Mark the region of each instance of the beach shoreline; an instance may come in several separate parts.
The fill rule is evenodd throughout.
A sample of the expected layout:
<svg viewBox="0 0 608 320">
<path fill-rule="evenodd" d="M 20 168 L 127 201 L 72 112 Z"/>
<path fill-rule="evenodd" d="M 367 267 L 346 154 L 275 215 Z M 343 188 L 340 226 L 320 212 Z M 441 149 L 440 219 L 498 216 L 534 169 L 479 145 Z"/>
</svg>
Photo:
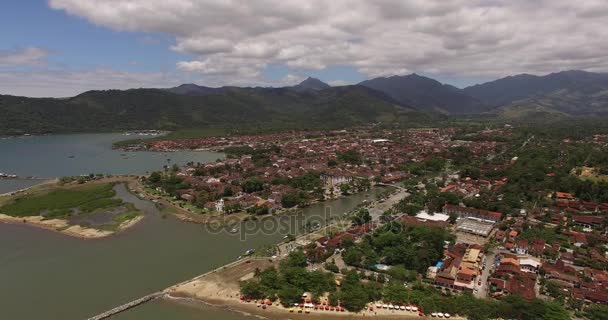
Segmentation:
<svg viewBox="0 0 608 320">
<path fill-rule="evenodd" d="M 77 225 L 72 225 L 68 224 L 67 220 L 59 219 L 50 219 L 46 220 L 40 216 L 20 217 L 16 217 L 0 214 L 0 223 L 19 225 L 26 225 L 31 227 L 40 228 L 51 231 L 60 233 L 69 236 L 82 239 L 98 239 L 108 237 L 128 229 L 134 226 L 144 218 L 144 215 L 140 215 L 134 218 L 120 224 L 115 231 L 97 229 L 84 227 Z"/>
<path fill-rule="evenodd" d="M 262 270 L 271 266 L 278 266 L 279 259 L 261 258 L 252 259 L 235 262 L 229 266 L 223 267 L 197 277 L 185 282 L 175 285 L 164 290 L 164 299 L 175 303 L 192 304 L 202 304 L 214 307 L 222 308 L 248 315 L 270 319 L 311 319 L 334 319 L 338 320 L 349 319 L 367 319 L 371 318 L 384 320 L 403 319 L 424 319 L 431 318 L 430 315 L 420 316 L 416 313 L 406 311 L 385 309 L 363 310 L 358 312 L 319 310 L 310 309 L 301 311 L 297 308 L 289 309 L 275 302 L 263 308 L 258 302 L 241 300 L 240 287 L 239 282 L 253 278 L 256 269 Z M 464 318 L 452 316 L 451 319 L 464 319 Z"/>
</svg>

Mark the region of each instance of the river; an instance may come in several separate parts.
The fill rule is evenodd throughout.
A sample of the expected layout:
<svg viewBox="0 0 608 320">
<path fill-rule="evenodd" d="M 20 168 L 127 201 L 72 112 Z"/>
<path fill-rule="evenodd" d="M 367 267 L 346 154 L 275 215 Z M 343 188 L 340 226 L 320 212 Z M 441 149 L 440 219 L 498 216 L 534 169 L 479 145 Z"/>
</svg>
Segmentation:
<svg viewBox="0 0 608 320">
<path fill-rule="evenodd" d="M 145 212 L 145 218 L 133 228 L 106 239 L 84 240 L 73 238 L 57 233 L 28 226 L 0 224 L 0 313 L 3 319 L 58 319 L 62 320 L 83 319 L 139 297 L 195 276 L 232 261 L 246 250 L 281 241 L 283 234 L 277 232 L 255 233 L 242 240 L 240 234 L 210 232 L 200 225 L 185 223 L 171 217 L 162 215 L 151 202 L 139 200 L 121 186 L 116 189 L 120 197 L 133 203 Z M 197 319 L 217 319 L 226 320 L 239 319 L 243 316 L 217 308 L 172 303 L 161 300 L 141 306 L 119 315 L 113 319 L 157 320 L 168 319 L 182 320 Z M 349 210 L 365 199 L 374 196 L 368 193 L 314 205 L 303 210 L 304 216 L 325 216 L 328 206 L 334 216 Z M 60 176 L 75 173 L 58 163 L 72 160 L 55 156 L 50 163 L 59 170 L 53 175 L 52 170 L 31 172 L 23 166 L 14 166 L 27 174 Z M 99 135 L 35 137 L 56 140 L 84 139 L 89 136 L 101 140 L 118 138 L 115 134 L 104 138 Z M 109 173 L 118 173 L 126 169 L 119 160 L 116 168 L 100 163 Z M 144 160 L 142 166 L 138 166 L 133 173 L 152 170 L 152 160 Z M 205 156 L 211 161 L 218 155 L 201 155 L 197 159 L 184 157 L 182 161 L 198 161 Z M 33 150 L 28 150 L 33 158 L 45 158 L 44 154 L 33 154 Z M 78 157 L 81 153 L 70 145 L 69 150 Z M 39 150 L 49 150 L 48 146 L 38 142 Z M 19 162 L 4 159 L 0 164 Z M 97 156 L 104 160 L 109 156 L 102 153 Z M 75 167 L 86 168 L 86 164 L 76 164 Z M 175 154 L 170 154 L 171 159 L 178 159 Z M 23 146 L 11 146 L 23 150 Z M 163 165 L 161 156 L 158 165 Z M 25 139 L 27 145 L 31 145 L 29 140 Z"/>
</svg>

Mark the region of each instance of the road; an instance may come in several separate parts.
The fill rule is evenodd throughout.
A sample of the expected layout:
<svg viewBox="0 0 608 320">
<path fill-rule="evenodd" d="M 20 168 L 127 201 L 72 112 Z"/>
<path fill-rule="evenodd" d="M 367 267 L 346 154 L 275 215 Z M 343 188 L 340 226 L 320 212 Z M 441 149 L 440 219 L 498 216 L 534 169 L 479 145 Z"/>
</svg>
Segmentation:
<svg viewBox="0 0 608 320">
<path fill-rule="evenodd" d="M 395 204 L 401 200 L 411 195 L 404 189 L 398 187 L 398 192 L 392 195 L 382 202 L 376 201 L 372 203 L 372 207 L 369 208 L 369 212 L 372 218 L 372 221 L 379 221 L 381 215 Z"/>
<path fill-rule="evenodd" d="M 481 278 L 481 284 L 480 286 L 475 283 L 475 287 L 478 291 L 473 294 L 478 298 L 486 298 L 488 294 L 488 286 L 487 282 L 491 272 L 490 272 L 493 267 L 496 254 L 495 252 L 491 252 L 486 255 L 484 259 L 486 266 L 482 269 Z M 479 281 L 479 278 L 476 280 Z"/>
</svg>

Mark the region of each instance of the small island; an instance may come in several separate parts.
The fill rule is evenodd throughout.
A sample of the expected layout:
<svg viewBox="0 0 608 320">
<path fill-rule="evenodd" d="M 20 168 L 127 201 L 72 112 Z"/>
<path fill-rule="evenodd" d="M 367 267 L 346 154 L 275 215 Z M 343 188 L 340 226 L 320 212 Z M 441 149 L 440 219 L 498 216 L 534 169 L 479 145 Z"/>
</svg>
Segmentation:
<svg viewBox="0 0 608 320">
<path fill-rule="evenodd" d="M 63 179 L 57 182 L 39 185 L 24 191 L 0 197 L 0 222 L 17 224 L 24 223 L 60 232 L 67 235 L 88 239 L 105 237 L 134 225 L 143 217 L 143 213 L 132 204 L 124 201 L 117 196 L 117 189 L 125 187 L 126 180 L 118 178 L 108 178 L 91 181 L 74 181 L 66 183 L 69 179 Z"/>
</svg>

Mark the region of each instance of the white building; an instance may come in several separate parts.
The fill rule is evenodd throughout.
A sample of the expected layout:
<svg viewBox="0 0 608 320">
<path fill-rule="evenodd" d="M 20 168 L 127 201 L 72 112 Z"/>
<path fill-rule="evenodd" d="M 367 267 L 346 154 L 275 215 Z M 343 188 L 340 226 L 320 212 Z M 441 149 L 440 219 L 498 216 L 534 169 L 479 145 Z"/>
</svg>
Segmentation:
<svg viewBox="0 0 608 320">
<path fill-rule="evenodd" d="M 224 201 L 225 200 L 221 199 L 220 200 L 216 202 L 215 206 L 215 210 L 220 213 L 223 212 L 224 206 Z"/>
<path fill-rule="evenodd" d="M 436 221 L 445 222 L 449 220 L 449 215 L 441 213 L 439 213 L 429 214 L 426 210 L 425 212 L 424 210 L 419 212 L 416 216 L 416 218 L 427 221 Z"/>
</svg>

